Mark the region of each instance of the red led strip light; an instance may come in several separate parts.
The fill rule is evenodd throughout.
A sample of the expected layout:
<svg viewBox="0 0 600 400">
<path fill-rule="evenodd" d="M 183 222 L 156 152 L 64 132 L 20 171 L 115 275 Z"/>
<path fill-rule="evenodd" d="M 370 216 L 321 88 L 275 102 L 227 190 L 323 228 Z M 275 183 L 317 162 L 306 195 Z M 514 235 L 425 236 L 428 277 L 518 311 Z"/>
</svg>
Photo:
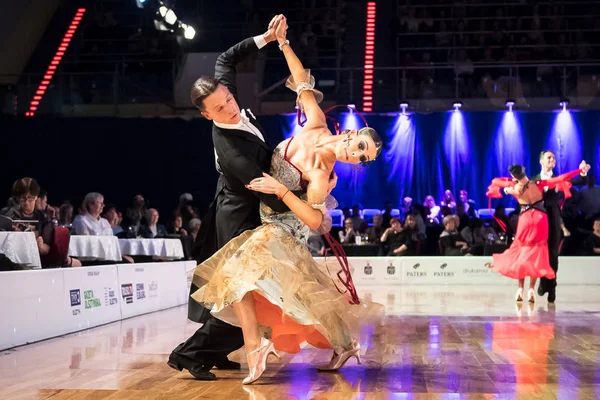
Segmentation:
<svg viewBox="0 0 600 400">
<path fill-rule="evenodd" d="M 366 31 L 365 48 L 364 71 L 363 96 L 363 112 L 371 112 L 373 103 L 373 78 L 375 34 L 376 16 L 376 2 L 368 2 L 367 5 Z"/>
<path fill-rule="evenodd" d="M 33 98 L 30 103 L 29 111 L 25 112 L 25 116 L 30 117 L 34 116 L 47 88 L 71 41 L 79 25 L 86 10 L 85 8 L 79 8 L 76 13 L 55 54 L 49 65 L 47 70 L 44 75 L 43 79 L 37 89 Z"/>
</svg>

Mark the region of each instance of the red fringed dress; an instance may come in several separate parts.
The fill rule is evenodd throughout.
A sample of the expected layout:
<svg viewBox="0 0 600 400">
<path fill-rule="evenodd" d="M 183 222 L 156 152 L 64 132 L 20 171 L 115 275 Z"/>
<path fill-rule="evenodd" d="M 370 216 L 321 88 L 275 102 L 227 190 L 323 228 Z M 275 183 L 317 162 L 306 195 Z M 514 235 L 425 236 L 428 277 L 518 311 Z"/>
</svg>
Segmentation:
<svg viewBox="0 0 600 400">
<path fill-rule="evenodd" d="M 538 278 L 543 277 L 554 279 L 556 275 L 550 265 L 547 241 L 548 237 L 548 219 L 544 207 L 543 199 L 533 204 L 519 204 L 520 212 L 517 229 L 514 240 L 509 249 L 502 253 L 493 255 L 493 269 L 502 275 L 515 279 L 522 279 L 526 277 Z M 549 189 L 556 189 L 564 192 L 566 198 L 571 197 L 570 189 L 572 185 L 569 180 L 580 174 L 581 170 L 577 170 L 546 180 L 535 180 L 536 187 L 543 193 L 545 186 Z M 502 198 L 501 189 L 516 186 L 511 178 L 494 178 L 486 195 L 490 198 Z"/>
</svg>

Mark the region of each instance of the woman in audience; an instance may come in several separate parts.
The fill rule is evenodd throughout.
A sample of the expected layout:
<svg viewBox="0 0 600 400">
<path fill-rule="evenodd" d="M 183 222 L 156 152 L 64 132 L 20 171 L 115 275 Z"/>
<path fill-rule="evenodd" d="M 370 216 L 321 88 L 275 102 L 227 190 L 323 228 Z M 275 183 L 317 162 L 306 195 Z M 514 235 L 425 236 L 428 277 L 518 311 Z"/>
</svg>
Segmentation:
<svg viewBox="0 0 600 400">
<path fill-rule="evenodd" d="M 431 224 L 439 224 L 440 207 L 436 205 L 434 198 L 430 195 L 427 195 L 423 204 L 428 209 L 428 213 L 426 223 Z"/>
<path fill-rule="evenodd" d="M 452 214 L 456 213 L 456 202 L 455 198 L 453 194 L 450 190 L 446 190 L 444 193 L 444 197 L 441 202 L 440 204 L 443 208 L 443 206 L 449 207 L 448 208 Z"/>
<path fill-rule="evenodd" d="M 73 205 L 69 203 L 64 203 L 60 206 L 59 213 L 58 224 L 59 226 L 63 226 L 68 228 L 71 229 L 73 220 Z"/>
<path fill-rule="evenodd" d="M 174 216 L 172 221 L 172 225 L 169 231 L 169 234 L 173 234 L 177 235 L 186 236 L 188 235 L 187 231 L 183 228 L 183 220 L 181 215 L 176 212 Z"/>
<path fill-rule="evenodd" d="M 393 256 L 400 255 L 399 253 L 406 250 L 406 249 L 402 247 L 404 243 L 404 238 L 402 234 L 403 229 L 400 221 L 398 218 L 392 217 L 390 221 L 390 227 L 385 230 L 380 239 L 380 241 L 383 245 L 384 253 L 389 256 Z"/>
<path fill-rule="evenodd" d="M 104 197 L 99 193 L 93 192 L 87 194 L 84 200 L 82 208 L 85 210 L 85 214 L 78 216 L 73 223 L 73 230 L 74 234 L 79 235 L 108 236 L 113 236 L 113 231 L 111 225 L 106 219 L 101 217 L 102 212 L 104 208 Z"/>
<path fill-rule="evenodd" d="M 383 232 L 382 226 L 383 218 L 381 214 L 377 214 L 373 216 L 373 226 L 369 227 L 366 232 L 369 243 L 376 244 L 380 243 L 380 239 Z"/>
</svg>

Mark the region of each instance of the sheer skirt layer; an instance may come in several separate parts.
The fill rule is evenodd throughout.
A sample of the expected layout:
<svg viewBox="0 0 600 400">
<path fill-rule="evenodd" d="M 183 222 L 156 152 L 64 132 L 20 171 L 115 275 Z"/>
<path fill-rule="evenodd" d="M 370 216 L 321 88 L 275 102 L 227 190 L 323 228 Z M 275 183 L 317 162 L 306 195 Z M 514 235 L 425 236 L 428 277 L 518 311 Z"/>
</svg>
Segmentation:
<svg viewBox="0 0 600 400">
<path fill-rule="evenodd" d="M 358 305 L 350 305 L 343 294 L 339 293 L 323 266 L 315 262 L 305 245 L 291 234 L 288 226 L 272 223 L 244 233 L 231 241 L 212 257 L 195 268 L 194 283 L 200 287 L 191 297 L 212 311 L 213 315 L 233 325 L 239 325 L 231 307 L 232 303 L 241 300 L 246 293 L 253 292 L 259 324 L 270 328 L 272 340 L 278 350 L 295 353 L 300 350 L 300 344 L 305 341 L 318 348 L 347 348 L 359 337 L 361 326 L 370 324 L 383 314 L 383 306 L 365 301 Z"/>
</svg>

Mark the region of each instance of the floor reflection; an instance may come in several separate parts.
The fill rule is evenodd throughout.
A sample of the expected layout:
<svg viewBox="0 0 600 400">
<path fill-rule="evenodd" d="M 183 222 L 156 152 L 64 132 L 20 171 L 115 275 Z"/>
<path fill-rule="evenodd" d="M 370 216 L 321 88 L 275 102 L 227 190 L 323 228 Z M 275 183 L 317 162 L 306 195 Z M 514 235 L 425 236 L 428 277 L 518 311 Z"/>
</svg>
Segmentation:
<svg viewBox="0 0 600 400">
<path fill-rule="evenodd" d="M 594 287 L 562 287 L 556 306 L 549 306 L 542 297 L 534 304 L 526 303 L 514 304 L 514 287 L 413 287 L 359 288 L 359 292 L 386 306 L 387 313 L 380 326 L 365 329 L 360 339 L 363 365 L 359 366 L 353 359 L 338 373 L 318 373 L 316 366 L 328 362 L 332 352 L 306 347 L 298 354 L 285 354 L 281 361 L 270 363 L 264 376 L 254 385 L 242 386 L 241 381 L 247 373 L 243 349 L 233 354 L 231 358 L 244 364 L 241 371 L 215 371 L 220 380 L 212 382 L 196 382 L 185 372 L 174 371 L 166 365 L 168 353 L 196 330 L 198 325 L 186 321 L 186 306 L 134 318 L 71 335 L 6 351 L 0 355 L 0 398 L 134 398 L 155 399 L 170 398 L 245 399 L 360 399 L 503 398 L 600 399 L 600 292 Z"/>
</svg>

